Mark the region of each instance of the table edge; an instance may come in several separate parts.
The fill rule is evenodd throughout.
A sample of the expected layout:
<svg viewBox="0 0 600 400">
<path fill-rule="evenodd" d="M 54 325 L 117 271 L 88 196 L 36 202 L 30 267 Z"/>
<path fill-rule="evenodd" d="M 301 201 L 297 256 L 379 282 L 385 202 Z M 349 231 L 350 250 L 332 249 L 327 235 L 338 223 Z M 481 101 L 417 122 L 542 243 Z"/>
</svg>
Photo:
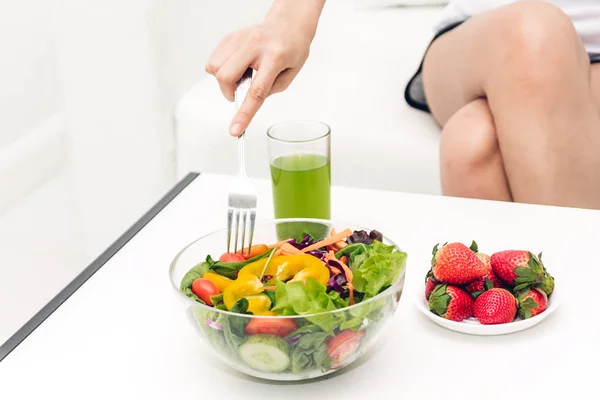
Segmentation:
<svg viewBox="0 0 600 400">
<path fill-rule="evenodd" d="M 108 261 L 115 255 L 142 229 L 155 217 L 191 183 L 201 174 L 196 172 L 191 172 L 182 179 L 149 210 L 109 247 L 78 275 L 65 287 L 30 319 L 4 343 L 0 347 L 0 363 L 22 342 L 55 311 Z"/>
</svg>

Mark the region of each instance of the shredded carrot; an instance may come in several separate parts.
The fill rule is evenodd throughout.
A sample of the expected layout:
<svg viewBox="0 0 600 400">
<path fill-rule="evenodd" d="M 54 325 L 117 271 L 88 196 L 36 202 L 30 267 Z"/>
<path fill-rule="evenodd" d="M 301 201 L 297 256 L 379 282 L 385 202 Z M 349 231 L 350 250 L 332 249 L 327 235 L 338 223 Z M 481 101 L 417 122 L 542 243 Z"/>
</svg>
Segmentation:
<svg viewBox="0 0 600 400">
<path fill-rule="evenodd" d="M 276 290 L 276 287 L 274 286 L 264 286 L 263 289 L 266 290 Z"/>
<path fill-rule="evenodd" d="M 354 288 L 352 284 L 348 284 L 349 294 L 349 305 L 353 305 L 355 304 L 354 295 Z"/>
<path fill-rule="evenodd" d="M 268 247 L 269 249 L 276 248 L 280 248 L 285 244 L 287 243 L 292 239 L 290 238 L 285 240 L 275 243 L 277 244 L 269 245 Z"/>
<path fill-rule="evenodd" d="M 340 260 L 342 263 L 347 264 L 348 260 L 347 255 L 346 257 L 345 255 L 341 257 Z"/>
<path fill-rule="evenodd" d="M 347 244 L 347 243 L 343 241 L 340 241 L 336 243 L 335 246 L 337 246 L 339 250 L 340 250 L 348 245 Z"/>
<path fill-rule="evenodd" d="M 318 249 L 340 241 L 352 235 L 352 232 L 349 228 L 341 232 L 313 244 L 301 250 L 304 253 Z"/>
<path fill-rule="evenodd" d="M 283 252 L 291 254 L 301 254 L 302 252 L 295 247 L 290 244 L 286 242 L 280 248 Z"/>
<path fill-rule="evenodd" d="M 283 250 L 279 249 L 277 249 L 274 254 L 274 256 L 278 256 L 283 254 Z"/>
</svg>

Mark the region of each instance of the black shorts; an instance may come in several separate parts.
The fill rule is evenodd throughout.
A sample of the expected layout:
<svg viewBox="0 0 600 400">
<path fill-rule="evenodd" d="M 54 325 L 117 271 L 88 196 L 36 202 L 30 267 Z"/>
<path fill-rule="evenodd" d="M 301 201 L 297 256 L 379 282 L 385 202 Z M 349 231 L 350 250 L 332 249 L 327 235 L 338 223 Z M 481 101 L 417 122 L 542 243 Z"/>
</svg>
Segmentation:
<svg viewBox="0 0 600 400">
<path fill-rule="evenodd" d="M 415 108 L 426 112 L 430 112 L 425 96 L 422 75 L 423 59 L 418 69 L 418 70 L 410 80 L 405 90 L 405 99 L 409 105 Z M 444 28 L 435 34 L 434 38 L 431 41 L 429 47 L 439 37 L 457 27 L 466 21 L 461 21 L 452 24 Z M 589 54 L 590 61 L 592 64 L 596 63 L 600 63 L 600 54 Z"/>
</svg>

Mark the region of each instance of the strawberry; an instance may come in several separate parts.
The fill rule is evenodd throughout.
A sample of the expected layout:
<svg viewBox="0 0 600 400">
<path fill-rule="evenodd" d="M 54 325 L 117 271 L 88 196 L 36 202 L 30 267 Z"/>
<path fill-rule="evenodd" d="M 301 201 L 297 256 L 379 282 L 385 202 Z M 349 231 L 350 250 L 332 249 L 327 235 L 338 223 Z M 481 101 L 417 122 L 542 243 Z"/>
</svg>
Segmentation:
<svg viewBox="0 0 600 400">
<path fill-rule="evenodd" d="M 461 243 L 450 243 L 438 248 L 438 244 L 433 248 L 432 269 L 433 274 L 436 279 L 441 282 L 453 285 L 465 285 L 483 277 L 487 273 L 485 265 L 483 263 L 470 248 Z"/>
<path fill-rule="evenodd" d="M 474 317 L 482 324 L 499 324 L 512 322 L 516 316 L 517 310 L 517 301 L 513 295 L 508 290 L 501 288 L 492 288 L 492 289 L 485 291 L 476 298 L 474 305 Z"/>
<path fill-rule="evenodd" d="M 476 280 L 466 286 L 465 290 L 476 298 L 482 292 L 491 288 L 501 288 L 505 287 L 504 283 L 499 279 L 493 271 L 490 262 L 490 258 L 487 254 L 481 253 L 476 252 L 476 256 L 483 262 L 486 268 L 487 273 L 483 277 Z"/>
<path fill-rule="evenodd" d="M 425 284 L 426 282 L 425 289 L 425 298 L 428 299 L 430 294 L 435 288 L 439 283 L 435 278 L 430 270 L 427 274 L 426 277 Z"/>
<path fill-rule="evenodd" d="M 519 303 L 518 308 L 518 314 L 523 319 L 528 319 L 541 313 L 547 309 L 547 296 L 543 290 L 539 289 L 532 289 L 528 288 L 521 291 L 516 295 Z"/>
<path fill-rule="evenodd" d="M 473 316 L 473 310 L 474 300 L 468 293 L 457 287 L 444 284 L 438 284 L 430 295 L 428 304 L 431 311 L 435 314 L 444 318 L 455 321 L 462 321 L 462 320 Z"/>
<path fill-rule="evenodd" d="M 493 271 L 498 277 L 517 292 L 528 287 L 539 287 L 549 296 L 552 292 L 554 288 L 554 280 L 552 276 L 548 274 L 541 260 L 541 253 L 537 257 L 530 252 L 521 250 L 508 250 L 492 254 L 490 259 Z"/>
</svg>

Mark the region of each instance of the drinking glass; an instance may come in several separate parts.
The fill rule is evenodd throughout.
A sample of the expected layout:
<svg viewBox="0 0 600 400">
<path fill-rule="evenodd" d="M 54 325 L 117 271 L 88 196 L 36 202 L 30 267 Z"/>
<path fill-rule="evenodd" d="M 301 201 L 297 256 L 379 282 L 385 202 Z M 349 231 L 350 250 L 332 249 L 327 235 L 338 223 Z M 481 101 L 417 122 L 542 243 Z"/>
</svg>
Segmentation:
<svg viewBox="0 0 600 400">
<path fill-rule="evenodd" d="M 330 219 L 331 213 L 330 191 L 331 193 L 330 127 L 323 123 L 315 121 L 289 121 L 276 124 L 270 127 L 267 132 L 275 218 L 301 218 Z M 314 236 L 324 236 L 323 232 L 311 230 L 307 225 L 307 232 L 288 232 L 283 225 L 278 230 L 283 240 L 289 237 L 296 237 L 301 233 L 310 233 Z"/>
</svg>

